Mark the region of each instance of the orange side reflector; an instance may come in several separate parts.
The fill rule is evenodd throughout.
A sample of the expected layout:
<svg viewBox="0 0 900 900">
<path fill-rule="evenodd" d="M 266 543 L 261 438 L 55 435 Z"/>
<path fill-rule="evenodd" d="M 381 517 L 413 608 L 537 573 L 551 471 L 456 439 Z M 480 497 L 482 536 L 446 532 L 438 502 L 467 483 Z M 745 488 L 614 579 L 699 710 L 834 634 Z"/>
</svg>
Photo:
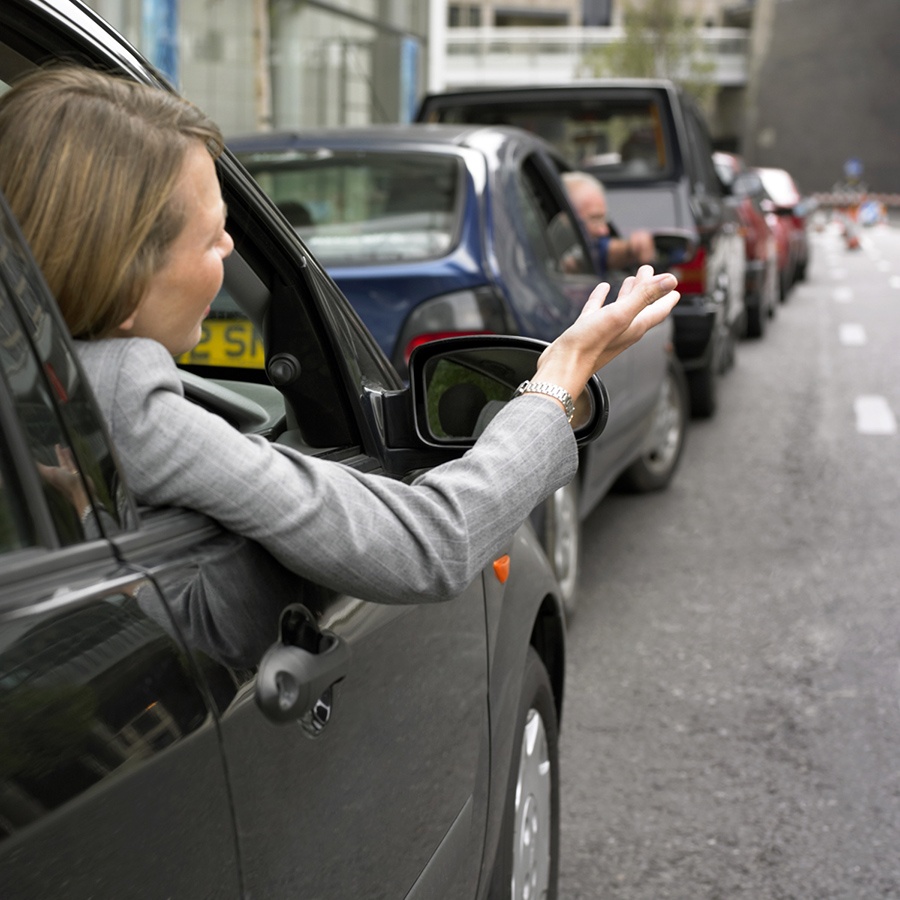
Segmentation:
<svg viewBox="0 0 900 900">
<path fill-rule="evenodd" d="M 506 583 L 509 577 L 510 561 L 509 555 L 504 555 L 493 562 L 493 567 L 496 577 L 500 583 Z"/>
</svg>

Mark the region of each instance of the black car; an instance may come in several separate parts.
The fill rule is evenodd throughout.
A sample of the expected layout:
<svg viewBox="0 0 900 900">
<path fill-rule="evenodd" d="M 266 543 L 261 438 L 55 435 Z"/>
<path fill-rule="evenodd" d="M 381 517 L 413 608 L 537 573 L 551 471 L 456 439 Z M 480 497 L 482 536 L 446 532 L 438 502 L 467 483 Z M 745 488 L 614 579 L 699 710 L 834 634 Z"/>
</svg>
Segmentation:
<svg viewBox="0 0 900 900">
<path fill-rule="evenodd" d="M 115 452 L 58 311 L 4 203 L 0 200 L 0 892 L 5 900 L 46 898 L 511 897 L 514 884 L 530 883 L 554 896 L 558 857 L 558 734 L 565 670 L 565 625 L 556 582 L 530 525 L 523 526 L 503 556 L 459 596 L 443 604 L 393 605 L 335 593 L 288 572 L 258 546 L 185 509 L 138 509 L 116 463 Z M 433 418 L 432 395 L 470 377 L 508 393 L 533 368 L 543 344 L 518 337 L 467 338 L 424 346 L 410 361 L 410 388 L 404 384 L 330 278 L 242 167 L 226 152 L 218 164 L 236 250 L 226 263 L 226 289 L 264 336 L 267 369 L 273 383 L 210 381 L 185 373 L 186 394 L 241 429 L 358 469 L 403 479 L 464 451 L 471 439 L 448 439 Z M 40 62 L 65 57 L 159 85 L 156 73 L 94 14 L 74 0 L 8 0 L 0 8 L 0 79 L 5 85 Z M 81 518 L 47 475 L 73 457 L 92 511 Z M 598 381 L 582 434 L 586 441 L 602 425 L 604 396 Z M 427 380 L 439 361 L 444 381 Z"/>
<path fill-rule="evenodd" d="M 636 229 L 685 229 L 696 238 L 696 252 L 673 270 L 678 276 L 682 298 L 674 311 L 676 350 L 688 377 L 693 414 L 711 416 L 716 406 L 716 378 L 733 363 L 736 343 L 747 327 L 744 303 L 744 246 L 736 215 L 726 202 L 712 160 L 712 145 L 702 113 L 687 93 L 668 80 L 632 79 L 604 79 L 563 85 L 469 89 L 426 95 L 416 116 L 420 122 L 508 124 L 534 131 L 556 146 L 572 167 L 592 173 L 605 184 L 611 217 L 618 231 L 626 234 Z"/>
</svg>

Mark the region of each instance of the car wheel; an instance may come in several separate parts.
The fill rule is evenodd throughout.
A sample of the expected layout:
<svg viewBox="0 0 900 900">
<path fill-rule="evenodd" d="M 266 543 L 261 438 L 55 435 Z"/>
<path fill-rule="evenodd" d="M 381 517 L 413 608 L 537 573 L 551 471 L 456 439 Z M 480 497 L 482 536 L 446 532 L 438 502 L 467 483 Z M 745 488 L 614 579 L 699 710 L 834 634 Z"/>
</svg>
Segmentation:
<svg viewBox="0 0 900 900">
<path fill-rule="evenodd" d="M 533 898 L 556 900 L 559 862 L 559 767 L 557 711 L 548 674 L 534 647 L 528 647 L 516 729 L 513 766 L 506 796 L 497 860 L 494 869 L 490 894 L 491 900 L 529 900 Z"/>
<path fill-rule="evenodd" d="M 576 479 L 555 492 L 546 502 L 544 522 L 544 548 L 559 585 L 561 599 L 567 619 L 572 616 L 576 605 L 580 568 L 581 526 L 579 514 L 579 487 Z"/>
<path fill-rule="evenodd" d="M 746 306 L 747 317 L 746 322 L 746 337 L 751 338 L 762 338 L 765 332 L 767 321 L 770 315 L 770 308 L 767 300 L 766 291 L 763 286 Z"/>
<path fill-rule="evenodd" d="M 685 442 L 689 417 L 688 389 L 684 375 L 679 364 L 670 363 L 667 369 L 667 376 L 661 388 L 649 439 L 649 447 L 621 476 L 621 486 L 637 492 L 647 492 L 661 489 L 668 485 L 676 471 Z"/>
<path fill-rule="evenodd" d="M 688 376 L 691 416 L 698 418 L 709 418 L 714 414 L 716 407 L 716 375 L 711 360 L 701 368 L 690 372 Z"/>
</svg>

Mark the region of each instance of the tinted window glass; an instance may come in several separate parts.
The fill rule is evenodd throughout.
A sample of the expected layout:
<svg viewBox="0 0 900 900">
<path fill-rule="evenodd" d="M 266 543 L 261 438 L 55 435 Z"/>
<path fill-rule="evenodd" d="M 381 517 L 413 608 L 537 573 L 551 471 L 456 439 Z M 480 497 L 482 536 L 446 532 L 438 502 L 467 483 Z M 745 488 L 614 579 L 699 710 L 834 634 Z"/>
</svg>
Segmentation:
<svg viewBox="0 0 900 900">
<path fill-rule="evenodd" d="M 536 133 L 554 145 L 573 167 L 590 171 L 603 181 L 651 181 L 670 176 L 673 170 L 670 146 L 659 101 L 655 97 L 606 99 L 567 97 L 531 100 L 517 97 L 513 103 L 483 104 L 456 104 L 447 108 L 439 107 L 434 114 L 443 122 L 511 125 Z"/>
<path fill-rule="evenodd" d="M 707 193 L 714 196 L 721 193 L 721 186 L 714 166 L 712 145 L 705 125 L 699 114 L 686 103 L 685 108 L 685 116 L 691 155 L 695 172 L 693 179 L 696 185 L 701 185 Z"/>
<path fill-rule="evenodd" d="M 22 500 L 17 481 L 12 475 L 13 470 L 9 458 L 4 435 L 0 434 L 0 554 L 34 544 L 34 533 L 30 518 L 26 512 L 26 507 Z"/>
<path fill-rule="evenodd" d="M 460 177 L 460 164 L 455 157 L 430 154 L 284 150 L 239 154 L 240 159 L 272 198 L 323 265 L 353 265 L 429 259 L 447 253 L 453 245 L 458 228 Z"/>
<path fill-rule="evenodd" d="M 70 350 L 63 339 L 61 320 L 49 310 L 45 287 L 4 207 L 0 208 L 0 342 L 0 362 L 43 487 L 60 541 L 65 544 L 98 536 L 100 519 L 107 530 L 118 528 L 126 501 L 106 439 L 105 430 Z"/>
</svg>

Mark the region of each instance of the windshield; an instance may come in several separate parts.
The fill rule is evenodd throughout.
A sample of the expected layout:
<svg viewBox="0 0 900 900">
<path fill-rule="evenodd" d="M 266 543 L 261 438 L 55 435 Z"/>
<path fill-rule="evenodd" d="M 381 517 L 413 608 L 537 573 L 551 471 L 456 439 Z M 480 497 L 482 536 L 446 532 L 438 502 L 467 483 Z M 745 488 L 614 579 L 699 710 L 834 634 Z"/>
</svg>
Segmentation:
<svg viewBox="0 0 900 900">
<path fill-rule="evenodd" d="M 493 105 L 457 103 L 452 106 L 436 105 L 434 115 L 446 123 L 499 124 L 522 128 L 537 134 L 555 146 L 574 168 L 591 171 L 604 182 L 629 181 L 655 181 L 673 176 L 673 164 L 670 139 L 658 99 L 645 93 L 641 98 L 609 98 L 564 96 L 545 99 L 506 98 Z"/>
<path fill-rule="evenodd" d="M 382 152 L 352 151 L 344 152 L 323 150 L 238 153 L 239 158 L 288 219 L 310 249 L 325 266 L 348 266 L 423 260 L 444 255 L 453 247 L 459 230 L 461 170 L 458 156 L 404 151 Z"/>
</svg>

